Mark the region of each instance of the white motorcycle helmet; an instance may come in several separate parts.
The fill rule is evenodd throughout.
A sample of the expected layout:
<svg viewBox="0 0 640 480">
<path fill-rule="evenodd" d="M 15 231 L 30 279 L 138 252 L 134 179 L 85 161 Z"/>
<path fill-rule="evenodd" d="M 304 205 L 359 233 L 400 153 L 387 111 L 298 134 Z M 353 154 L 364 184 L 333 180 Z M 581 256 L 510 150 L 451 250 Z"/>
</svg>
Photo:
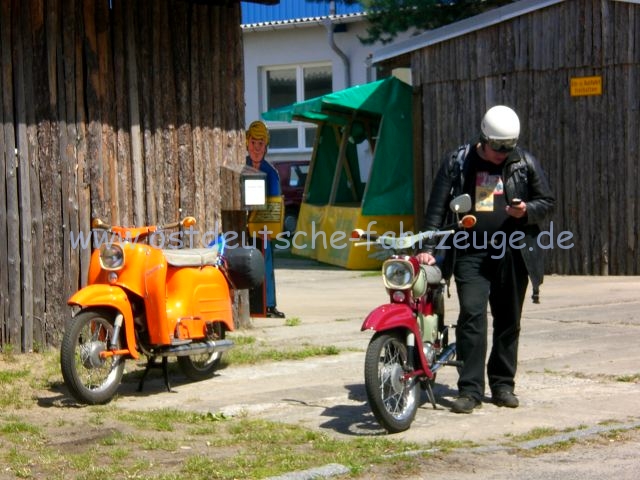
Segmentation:
<svg viewBox="0 0 640 480">
<path fill-rule="evenodd" d="M 494 150 L 500 152 L 511 152 L 517 144 L 520 132 L 520 122 L 518 116 L 511 108 L 502 105 L 498 105 L 489 109 L 485 114 L 481 122 L 482 142 L 487 144 Z"/>
</svg>

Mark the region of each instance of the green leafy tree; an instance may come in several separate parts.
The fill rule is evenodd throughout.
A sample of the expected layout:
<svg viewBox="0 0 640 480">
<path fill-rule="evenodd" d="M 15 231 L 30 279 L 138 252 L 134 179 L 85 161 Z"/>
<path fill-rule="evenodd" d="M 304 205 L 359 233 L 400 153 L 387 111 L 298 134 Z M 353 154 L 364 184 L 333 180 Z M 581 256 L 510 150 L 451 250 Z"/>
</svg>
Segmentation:
<svg viewBox="0 0 640 480">
<path fill-rule="evenodd" d="M 436 28 L 498 7 L 507 4 L 512 3 L 517 0 L 334 0 L 347 5 L 358 4 L 363 6 L 371 25 L 367 30 L 368 36 L 360 39 L 364 44 L 371 44 L 378 40 L 385 44 L 391 41 L 400 33 L 413 29 L 419 32 Z M 331 0 L 308 0 L 306 1 L 329 3 Z"/>
</svg>

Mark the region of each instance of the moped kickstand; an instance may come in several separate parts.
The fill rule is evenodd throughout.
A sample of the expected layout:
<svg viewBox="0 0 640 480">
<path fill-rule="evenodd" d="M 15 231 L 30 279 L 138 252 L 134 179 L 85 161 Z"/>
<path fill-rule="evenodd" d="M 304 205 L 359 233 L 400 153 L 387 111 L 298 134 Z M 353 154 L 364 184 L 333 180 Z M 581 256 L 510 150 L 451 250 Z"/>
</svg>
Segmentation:
<svg viewBox="0 0 640 480">
<path fill-rule="evenodd" d="M 143 388 L 144 382 L 150 370 L 159 366 L 156 362 L 156 356 L 149 357 L 143 374 L 138 386 L 138 392 L 142 392 Z M 163 356 L 161 365 L 163 373 L 164 382 L 168 392 L 172 392 L 169 380 L 168 371 L 168 357 Z"/>
<path fill-rule="evenodd" d="M 437 409 L 435 398 L 432 388 L 431 383 L 433 383 L 429 380 L 426 380 L 425 385 L 426 383 L 426 390 L 428 398 L 430 401 L 433 407 L 433 409 Z"/>
</svg>

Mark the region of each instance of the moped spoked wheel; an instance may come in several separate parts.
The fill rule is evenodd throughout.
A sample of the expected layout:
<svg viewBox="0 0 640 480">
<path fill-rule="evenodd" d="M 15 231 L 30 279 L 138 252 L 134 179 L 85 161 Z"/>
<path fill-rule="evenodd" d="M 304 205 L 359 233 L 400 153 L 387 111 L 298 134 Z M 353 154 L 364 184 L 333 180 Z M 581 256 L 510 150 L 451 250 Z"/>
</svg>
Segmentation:
<svg viewBox="0 0 640 480">
<path fill-rule="evenodd" d="M 407 349 L 403 337 L 394 334 L 384 333 L 377 333 L 370 342 L 365 356 L 365 384 L 369 405 L 379 423 L 390 433 L 400 432 L 409 429 L 417 411 L 419 395 L 419 385 L 415 378 L 405 382 L 402 377 L 405 373 L 403 366 L 407 359 Z"/>
<path fill-rule="evenodd" d="M 218 366 L 222 353 L 216 351 L 216 353 L 186 356 L 178 356 L 178 363 L 180 368 L 187 378 L 196 381 L 204 380 L 212 377 Z"/>
<path fill-rule="evenodd" d="M 197 355 L 185 356 L 181 356 L 177 357 L 179 366 L 184 375 L 191 380 L 198 381 L 207 379 L 212 377 L 215 371 L 219 366 L 223 353 L 221 352 L 214 352 Z M 225 339 L 225 332 L 220 323 L 214 326 L 216 331 L 215 334 L 216 339 Z"/>
<path fill-rule="evenodd" d="M 109 402 L 113 397 L 121 382 L 123 374 L 125 360 L 120 356 L 101 358 L 100 353 L 108 349 L 112 339 L 115 317 L 115 313 L 107 310 L 88 310 L 80 313 L 70 320 L 65 330 L 61 347 L 61 368 L 64 381 L 74 398 L 82 403 L 93 404 L 101 404 Z M 120 349 L 120 342 L 118 338 L 115 345 Z"/>
</svg>

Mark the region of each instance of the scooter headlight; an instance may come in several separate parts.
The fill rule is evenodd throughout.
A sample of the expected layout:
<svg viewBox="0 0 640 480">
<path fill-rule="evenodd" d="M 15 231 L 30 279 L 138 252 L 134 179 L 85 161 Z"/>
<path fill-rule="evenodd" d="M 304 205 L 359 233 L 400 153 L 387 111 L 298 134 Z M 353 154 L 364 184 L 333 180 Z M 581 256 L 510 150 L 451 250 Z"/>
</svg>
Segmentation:
<svg viewBox="0 0 640 480">
<path fill-rule="evenodd" d="M 413 266 L 409 261 L 398 259 L 386 260 L 382 267 L 384 286 L 389 289 L 400 290 L 409 288 L 413 285 L 415 278 L 415 274 Z"/>
<path fill-rule="evenodd" d="M 109 245 L 103 244 L 100 248 L 100 263 L 101 267 L 105 270 L 112 271 L 121 269 L 124 265 L 124 252 L 122 248 L 118 245 Z"/>
</svg>

